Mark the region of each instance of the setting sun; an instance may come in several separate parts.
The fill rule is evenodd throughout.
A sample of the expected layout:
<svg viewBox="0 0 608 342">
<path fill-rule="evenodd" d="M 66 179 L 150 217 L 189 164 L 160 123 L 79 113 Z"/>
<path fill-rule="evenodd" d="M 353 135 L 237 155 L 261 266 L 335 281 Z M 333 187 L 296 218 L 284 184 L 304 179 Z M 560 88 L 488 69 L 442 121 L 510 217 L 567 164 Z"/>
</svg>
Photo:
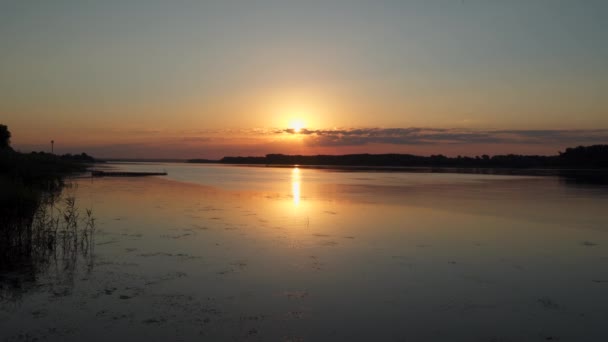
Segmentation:
<svg viewBox="0 0 608 342">
<path fill-rule="evenodd" d="M 295 119 L 290 122 L 289 127 L 291 129 L 296 133 L 300 133 L 301 131 L 304 127 L 303 121 L 299 119 Z"/>
</svg>

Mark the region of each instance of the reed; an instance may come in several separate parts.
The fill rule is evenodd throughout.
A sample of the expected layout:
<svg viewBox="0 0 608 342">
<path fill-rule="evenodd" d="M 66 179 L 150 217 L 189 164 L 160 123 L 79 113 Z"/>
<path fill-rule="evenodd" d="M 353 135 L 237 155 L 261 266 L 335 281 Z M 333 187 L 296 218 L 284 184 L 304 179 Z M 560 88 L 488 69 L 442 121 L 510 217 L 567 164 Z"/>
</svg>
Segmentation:
<svg viewBox="0 0 608 342">
<path fill-rule="evenodd" d="M 70 195 L 63 196 L 59 195 L 38 199 L 37 207 L 33 211 L 21 209 L 10 221 L 3 219 L 0 235 L 0 302 L 13 302 L 19 299 L 30 288 L 35 287 L 41 277 L 49 277 L 53 279 L 55 284 L 69 284 L 63 287 L 68 292 L 79 267 L 84 267 L 86 273 L 93 269 L 93 255 L 96 220 L 91 209 L 78 209 L 76 198 Z"/>
</svg>

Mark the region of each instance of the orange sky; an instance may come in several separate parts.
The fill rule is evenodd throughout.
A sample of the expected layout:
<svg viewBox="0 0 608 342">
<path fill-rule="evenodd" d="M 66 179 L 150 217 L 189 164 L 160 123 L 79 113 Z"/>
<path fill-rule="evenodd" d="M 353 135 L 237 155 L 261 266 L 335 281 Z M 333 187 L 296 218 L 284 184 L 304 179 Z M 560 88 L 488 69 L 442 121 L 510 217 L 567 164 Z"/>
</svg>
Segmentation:
<svg viewBox="0 0 608 342">
<path fill-rule="evenodd" d="M 267 0 L 256 2 L 177 2 L 165 3 L 106 1 L 97 4 L 63 1 L 36 4 L 17 2 L 6 6 L 0 14 L 0 123 L 8 125 L 13 135 L 13 146 L 21 150 L 48 150 L 53 138 L 58 153 L 78 153 L 84 151 L 99 157 L 144 158 L 217 158 L 227 155 L 263 155 L 269 153 L 400 153 L 464 155 L 507 153 L 553 154 L 567 146 L 608 142 L 608 46 L 606 41 L 608 5 L 601 1 L 556 4 L 552 1 L 516 2 L 402 2 L 382 1 L 366 3 L 354 1 L 290 2 Z M 303 135 L 284 131 L 297 123 L 308 129 Z"/>
</svg>

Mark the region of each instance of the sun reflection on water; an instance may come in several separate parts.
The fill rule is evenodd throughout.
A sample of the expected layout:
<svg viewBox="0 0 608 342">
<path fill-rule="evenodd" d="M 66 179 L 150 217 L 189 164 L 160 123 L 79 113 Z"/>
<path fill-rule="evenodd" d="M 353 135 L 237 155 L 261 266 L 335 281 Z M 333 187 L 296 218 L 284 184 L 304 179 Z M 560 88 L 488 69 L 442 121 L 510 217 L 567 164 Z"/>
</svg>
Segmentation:
<svg viewBox="0 0 608 342">
<path fill-rule="evenodd" d="M 292 193 L 293 201 L 295 206 L 298 206 L 300 202 L 300 188 L 301 182 L 300 171 L 298 167 L 296 165 L 292 171 L 291 179 L 292 185 Z"/>
</svg>

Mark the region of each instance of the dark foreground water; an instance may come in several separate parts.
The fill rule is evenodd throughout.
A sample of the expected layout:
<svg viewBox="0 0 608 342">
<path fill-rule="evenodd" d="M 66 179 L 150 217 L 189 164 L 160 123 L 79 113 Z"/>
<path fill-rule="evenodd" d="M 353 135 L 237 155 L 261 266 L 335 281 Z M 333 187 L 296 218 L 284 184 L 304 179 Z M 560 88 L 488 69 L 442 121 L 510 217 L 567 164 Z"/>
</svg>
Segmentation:
<svg viewBox="0 0 608 342">
<path fill-rule="evenodd" d="M 85 253 L 0 275 L 0 336 L 1 340 L 98 341 L 241 341 L 585 341 L 607 341 L 608 333 L 608 187 L 569 181 L 556 177 L 411 173 L 345 172 L 307 169 L 166 164 L 124 164 L 116 166 L 128 170 L 168 171 L 168 177 L 79 179 L 69 191 L 81 208 L 93 208 L 98 223 L 93 245 Z"/>
</svg>

